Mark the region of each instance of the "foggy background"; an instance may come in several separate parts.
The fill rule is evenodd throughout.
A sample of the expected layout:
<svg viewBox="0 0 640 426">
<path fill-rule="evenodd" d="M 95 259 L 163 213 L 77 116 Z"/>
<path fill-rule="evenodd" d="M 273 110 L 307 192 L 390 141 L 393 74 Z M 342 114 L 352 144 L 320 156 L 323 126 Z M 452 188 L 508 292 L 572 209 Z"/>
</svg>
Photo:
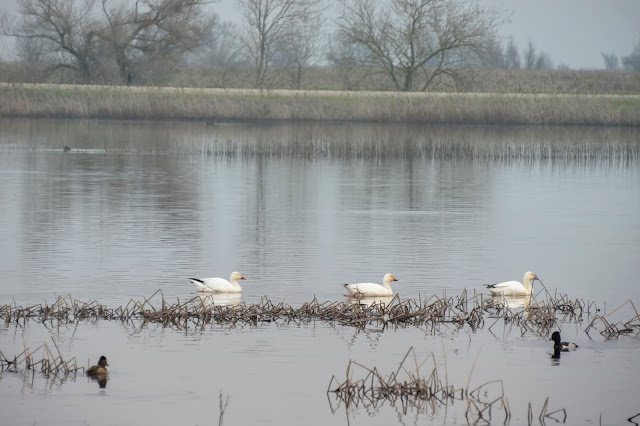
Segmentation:
<svg viewBox="0 0 640 426">
<path fill-rule="evenodd" d="M 574 69 L 605 69 L 601 52 L 612 53 L 619 57 L 629 55 L 635 42 L 640 38 L 640 1 L 636 0 L 534 0 L 483 0 L 488 6 L 497 7 L 510 11 L 511 22 L 503 26 L 501 33 L 506 37 L 513 36 L 517 46 L 522 50 L 531 39 L 538 51 L 548 53 L 555 67 L 564 66 Z M 240 16 L 236 9 L 236 0 L 219 0 L 210 6 L 223 19 L 240 24 Z M 0 60 L 12 59 L 12 42 L 2 39 L 0 45 Z M 13 13 L 17 12 L 17 0 L 0 0 L 0 10 Z M 334 7 L 338 3 L 334 0 L 323 0 Z"/>
</svg>

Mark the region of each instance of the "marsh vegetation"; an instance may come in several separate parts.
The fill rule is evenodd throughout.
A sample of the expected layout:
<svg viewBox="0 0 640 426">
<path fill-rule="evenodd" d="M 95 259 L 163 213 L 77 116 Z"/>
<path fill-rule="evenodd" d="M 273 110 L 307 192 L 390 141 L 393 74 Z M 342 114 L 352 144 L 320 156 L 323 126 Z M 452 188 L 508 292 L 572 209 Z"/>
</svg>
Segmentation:
<svg viewBox="0 0 640 426">
<path fill-rule="evenodd" d="M 6 323 L 35 321 L 53 326 L 99 320 L 127 322 L 142 321 L 180 329 L 203 328 L 212 324 L 232 326 L 247 324 L 255 326 L 271 322 L 301 324 L 322 321 L 333 325 L 350 326 L 363 329 L 367 327 L 396 328 L 419 326 L 435 334 L 443 323 L 476 330 L 502 323 L 503 327 L 518 328 L 521 334 L 533 333 L 545 336 L 561 323 L 588 321 L 587 333 L 593 330 L 610 338 L 640 331 L 640 315 L 630 300 L 603 316 L 596 303 L 578 299 L 572 300 L 566 295 L 527 297 L 489 297 L 465 291 L 452 297 L 434 295 L 424 300 L 402 300 L 398 295 L 387 298 L 370 298 L 320 302 L 316 298 L 297 307 L 263 297 L 257 303 L 245 304 L 239 299 L 230 304 L 220 302 L 215 295 L 200 294 L 184 302 L 171 302 L 166 300 L 160 289 L 150 297 L 137 301 L 132 300 L 124 306 L 110 308 L 95 301 L 80 301 L 69 296 L 59 297 L 54 303 L 25 306 L 8 305 L 0 306 L 0 319 Z M 619 311 L 632 312 L 625 321 L 612 321 L 610 316 Z M 26 355 L 25 364 L 30 364 Z"/>
<path fill-rule="evenodd" d="M 595 125 L 640 126 L 640 95 L 492 94 L 476 93 L 459 94 L 372 92 L 275 91 L 195 89 L 107 87 L 3 85 L 0 90 L 4 102 L 0 106 L 0 117 L 37 117 L 157 120 L 194 120 L 213 123 L 226 120 L 247 120 L 395 122 L 428 124 L 489 125 Z"/>
</svg>

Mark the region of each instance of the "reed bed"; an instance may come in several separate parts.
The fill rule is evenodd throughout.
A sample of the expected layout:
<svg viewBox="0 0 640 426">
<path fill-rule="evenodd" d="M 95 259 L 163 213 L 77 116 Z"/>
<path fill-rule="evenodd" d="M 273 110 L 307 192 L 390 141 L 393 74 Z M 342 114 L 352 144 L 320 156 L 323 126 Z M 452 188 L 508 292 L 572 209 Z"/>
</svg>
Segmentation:
<svg viewBox="0 0 640 426">
<path fill-rule="evenodd" d="M 8 304 L 0 307 L 0 319 L 4 319 L 7 323 L 34 320 L 41 322 L 71 323 L 83 320 L 112 319 L 118 315 L 119 309 L 109 309 L 95 301 L 83 302 L 66 295 L 67 296 L 59 296 L 55 302 L 51 306 L 47 303 L 32 305 L 24 307 Z"/>
<path fill-rule="evenodd" d="M 499 323 L 511 328 L 517 327 L 523 335 L 532 330 L 544 334 L 550 332 L 560 321 L 578 321 L 595 316 L 592 324 L 599 319 L 595 305 L 579 299 L 571 300 L 565 295 L 539 295 L 534 298 L 488 298 L 479 293 L 464 291 L 456 296 L 434 295 L 427 299 L 413 299 L 403 300 L 397 295 L 389 301 L 369 300 L 326 301 L 321 303 L 316 298 L 297 307 L 281 302 L 275 302 L 265 297 L 252 304 L 229 304 L 217 302 L 214 296 L 202 294 L 185 301 L 167 302 L 162 291 L 158 290 L 151 297 L 136 301 L 130 300 L 127 305 L 115 308 L 108 308 L 96 301 L 85 302 L 74 299 L 69 295 L 61 296 L 51 305 L 46 303 L 22 307 L 12 304 L 0 306 L 0 317 L 6 324 L 27 321 L 49 322 L 53 324 L 100 320 L 112 320 L 124 322 L 139 321 L 184 329 L 192 327 L 203 327 L 209 324 L 234 325 L 255 325 L 275 322 L 300 324 L 318 321 L 359 328 L 373 327 L 377 328 L 419 326 L 434 334 L 442 324 L 481 330 L 488 323 L 490 330 Z M 636 327 L 637 323 L 627 323 L 624 327 Z"/>
<path fill-rule="evenodd" d="M 56 351 L 52 351 L 47 343 L 42 344 L 33 351 L 26 347 L 22 353 L 9 358 L 0 350 L 0 369 L 3 371 L 24 372 L 29 371 L 55 375 L 60 374 L 65 376 L 71 373 L 76 373 L 79 371 L 84 371 L 84 367 L 78 365 L 75 357 L 69 360 L 64 360 L 57 347 L 53 340 Z"/>
<path fill-rule="evenodd" d="M 411 410 L 423 412 L 429 409 L 433 412 L 459 401 L 466 404 L 465 417 L 469 424 L 482 424 L 496 422 L 509 425 L 511 418 L 511 411 L 502 380 L 490 381 L 475 387 L 470 387 L 471 373 L 466 386 L 458 387 L 448 382 L 447 372 L 439 369 L 435 356 L 432 352 L 425 360 L 419 362 L 416 352 L 412 346 L 407 352 L 396 370 L 384 376 L 376 367 L 368 367 L 356 361 L 350 360 L 346 369 L 346 378 L 342 382 L 334 374 L 329 383 L 327 391 L 332 412 L 336 412 L 342 404 L 347 409 L 355 408 L 376 409 L 386 403 L 396 407 L 400 407 L 402 414 L 406 415 Z M 558 422 L 566 421 L 566 409 L 560 409 L 549 412 L 547 397 L 537 420 L 542 424 L 548 419 Z M 532 425 L 534 417 L 531 402 L 528 406 L 528 424 Z M 332 402 L 331 394 L 337 402 L 337 406 Z"/>
<path fill-rule="evenodd" d="M 0 116 L 17 117 L 50 117 L 161 120 L 283 120 L 306 121 L 349 121 L 505 125 L 595 125 L 640 126 L 640 95 L 513 94 L 501 93 L 417 93 L 268 90 L 98 86 L 3 84 L 0 88 Z"/>
<path fill-rule="evenodd" d="M 504 143 L 493 141 L 484 144 L 476 139 L 444 140 L 435 140 L 427 136 L 420 139 L 401 139 L 397 134 L 394 139 L 372 139 L 355 137 L 349 140 L 343 138 L 333 139 L 318 137 L 286 141 L 281 138 L 272 140 L 265 138 L 257 140 L 247 138 L 243 140 L 211 139 L 198 144 L 188 141 L 174 147 L 174 152 L 183 155 L 204 155 L 213 157 L 236 158 L 266 157 L 271 158 L 356 158 L 360 159 L 403 158 L 434 160 L 457 159 L 469 159 L 482 163 L 498 163 L 514 165 L 553 164 L 569 164 L 587 167 L 599 164 L 625 167 L 635 165 L 640 159 L 640 144 L 636 140 L 627 142 L 619 139 L 612 142 L 587 143 L 583 139 L 576 142 L 559 141 L 550 143 L 509 141 Z M 435 129 L 423 129 L 427 132 L 435 132 Z"/>
<path fill-rule="evenodd" d="M 621 71 L 590 70 L 514 70 L 471 68 L 462 72 L 462 81 L 455 82 L 446 79 L 440 84 L 433 87 L 434 91 L 449 92 L 453 90 L 480 93 L 494 92 L 499 93 L 596 93 L 619 94 L 640 93 L 640 80 L 638 73 Z M 152 85 L 176 87 L 254 88 L 255 72 L 251 67 L 237 66 L 228 67 L 216 66 L 201 66 L 187 65 L 161 77 L 155 74 L 151 79 L 142 78 L 142 85 Z M 317 66 L 309 68 L 300 88 L 308 90 L 391 91 L 397 90 L 387 75 L 369 67 L 354 67 L 347 70 L 329 66 Z M 74 84 L 79 82 L 72 73 L 62 69 L 54 73 L 46 72 L 46 65 L 21 62 L 4 63 L 0 63 L 0 80 L 12 83 L 59 83 Z M 276 67 L 265 82 L 265 88 L 274 89 L 296 89 L 289 76 L 290 70 Z M 111 69 L 100 75 L 92 84 L 121 85 L 118 70 Z"/>
<path fill-rule="evenodd" d="M 640 128 L 623 127 L 477 126 L 414 125 L 368 123 L 364 125 L 329 123 L 269 123 L 245 125 L 208 125 L 203 122 L 119 122 L 85 119 L 60 121 L 56 120 L 28 120 L 0 119 L 0 125 L 7 135 L 4 143 L 0 142 L 0 152 L 30 151 L 63 152 L 64 146 L 69 146 L 68 155 L 89 154 L 201 156 L 219 159 L 291 158 L 312 160 L 323 159 L 369 159 L 396 158 L 431 161 L 468 159 L 483 165 L 499 164 L 518 166 L 570 165 L 581 169 L 637 167 L 640 162 Z M 38 143 L 20 142 L 25 131 Z"/>
</svg>

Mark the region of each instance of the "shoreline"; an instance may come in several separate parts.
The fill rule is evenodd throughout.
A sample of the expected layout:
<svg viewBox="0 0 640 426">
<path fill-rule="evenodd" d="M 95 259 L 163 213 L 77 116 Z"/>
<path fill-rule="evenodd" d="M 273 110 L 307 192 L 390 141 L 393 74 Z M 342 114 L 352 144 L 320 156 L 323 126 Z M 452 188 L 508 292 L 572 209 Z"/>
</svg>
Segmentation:
<svg viewBox="0 0 640 426">
<path fill-rule="evenodd" d="M 299 90 L 282 90 L 151 87 L 142 87 L 0 83 L 0 117 L 83 118 L 141 120 L 220 121 L 310 121 L 343 122 L 386 122 L 415 124 L 480 125 L 584 125 L 640 127 L 640 95 L 519 93 L 370 92 Z"/>
</svg>

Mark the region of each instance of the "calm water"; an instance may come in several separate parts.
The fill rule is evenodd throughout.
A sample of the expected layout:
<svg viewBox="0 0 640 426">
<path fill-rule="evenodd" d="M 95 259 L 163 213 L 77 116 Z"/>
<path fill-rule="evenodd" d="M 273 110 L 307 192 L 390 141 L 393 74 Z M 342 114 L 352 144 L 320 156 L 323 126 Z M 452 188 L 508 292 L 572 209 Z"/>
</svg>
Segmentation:
<svg viewBox="0 0 640 426">
<path fill-rule="evenodd" d="M 90 121 L 0 120 L 0 305 L 51 303 L 59 294 L 116 307 L 149 296 L 160 288 L 168 300 L 186 300 L 196 295 L 188 277 L 227 276 L 236 269 L 246 276 L 242 301 L 252 304 L 264 296 L 296 306 L 311 299 L 342 300 L 341 282 L 378 281 L 390 271 L 399 279 L 394 288 L 403 299 L 458 294 L 464 289 L 483 292 L 482 283 L 517 279 L 530 269 L 539 275 L 548 289 L 593 302 L 608 313 L 629 299 L 640 303 L 636 274 L 640 251 L 640 131 L 631 129 L 581 128 L 477 128 L 374 125 L 204 125 L 200 123 L 141 123 Z M 584 334 L 587 323 L 563 323 L 563 339 L 577 342 L 580 350 L 551 361 L 548 337 L 500 324 L 474 332 L 465 328 L 364 330 L 319 323 L 307 325 L 214 326 L 187 332 L 159 326 L 102 321 L 57 327 L 35 323 L 0 325 L 0 351 L 9 356 L 54 340 L 65 358 L 77 357 L 83 365 L 105 353 L 111 366 L 108 387 L 101 389 L 81 375 L 65 379 L 0 372 L 0 408 L 11 424 L 135 424 L 217 424 L 219 392 L 229 397 L 224 424 L 464 424 L 465 401 L 441 409 L 403 411 L 386 403 L 376 409 L 349 409 L 327 398 L 326 389 L 333 374 L 343 379 L 349 358 L 391 373 L 412 345 L 424 359 L 433 352 L 455 387 L 465 386 L 476 358 L 471 385 L 502 378 L 515 424 L 525 421 L 530 401 L 536 418 L 547 395 L 552 409 L 567 408 L 569 424 L 618 423 L 639 412 L 640 340 L 638 333 L 608 340 L 596 333 Z M 620 313 L 626 321 L 634 315 L 627 305 Z"/>
</svg>

